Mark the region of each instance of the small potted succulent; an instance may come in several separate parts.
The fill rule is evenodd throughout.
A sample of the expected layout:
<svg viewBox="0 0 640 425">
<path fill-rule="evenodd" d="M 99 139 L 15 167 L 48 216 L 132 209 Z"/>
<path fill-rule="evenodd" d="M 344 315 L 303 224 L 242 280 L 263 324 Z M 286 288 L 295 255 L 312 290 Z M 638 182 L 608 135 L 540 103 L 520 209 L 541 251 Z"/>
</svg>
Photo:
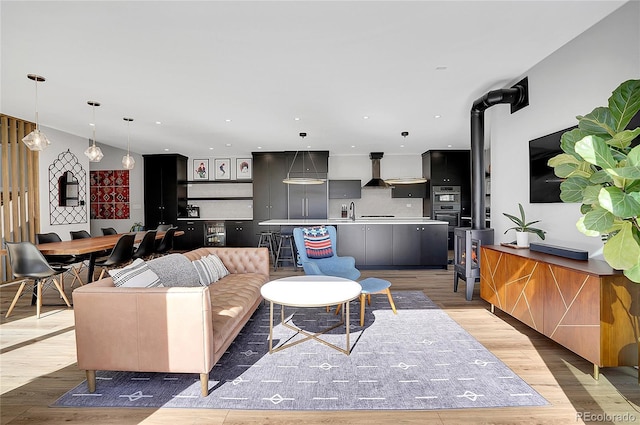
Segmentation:
<svg viewBox="0 0 640 425">
<path fill-rule="evenodd" d="M 520 217 L 515 216 L 507 213 L 502 213 L 516 225 L 509 228 L 504 232 L 505 234 L 510 230 L 516 230 L 516 245 L 520 247 L 529 247 L 528 236 L 529 233 L 534 233 L 540 237 L 543 241 L 545 238 L 545 231 L 531 226 L 541 220 L 537 220 L 529 222 L 526 221 L 524 209 L 520 203 L 519 204 Z"/>
</svg>

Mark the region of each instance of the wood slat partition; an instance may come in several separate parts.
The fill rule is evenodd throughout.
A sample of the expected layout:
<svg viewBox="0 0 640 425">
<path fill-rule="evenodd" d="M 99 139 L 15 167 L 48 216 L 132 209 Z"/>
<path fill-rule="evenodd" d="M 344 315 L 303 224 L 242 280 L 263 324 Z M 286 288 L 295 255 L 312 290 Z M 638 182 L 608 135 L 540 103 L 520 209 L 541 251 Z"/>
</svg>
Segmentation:
<svg viewBox="0 0 640 425">
<path fill-rule="evenodd" d="M 2 226 L 1 231 L 2 241 L 33 241 L 40 228 L 39 213 L 38 152 L 29 150 L 21 141 L 24 136 L 33 130 L 34 124 L 26 121 L 0 114 L 1 150 L 2 156 L 0 172 L 2 180 Z M 5 281 L 12 278 L 7 256 L 2 256 L 0 260 L 2 267 L 0 275 L 0 280 Z"/>
</svg>

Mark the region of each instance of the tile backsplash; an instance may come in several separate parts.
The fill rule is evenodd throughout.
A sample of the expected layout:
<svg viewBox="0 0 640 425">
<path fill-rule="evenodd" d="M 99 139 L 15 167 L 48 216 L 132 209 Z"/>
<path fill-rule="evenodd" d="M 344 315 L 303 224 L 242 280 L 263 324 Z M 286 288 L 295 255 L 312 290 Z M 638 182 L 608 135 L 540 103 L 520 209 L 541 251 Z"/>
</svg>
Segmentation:
<svg viewBox="0 0 640 425">
<path fill-rule="evenodd" d="M 396 217 L 422 217 L 423 209 L 423 203 L 422 199 L 402 198 L 391 198 L 391 188 L 366 188 L 361 191 L 361 199 L 329 199 L 329 218 L 338 218 L 341 214 L 341 206 L 345 203 L 348 207 L 352 200 L 356 207 L 356 218 L 360 217 L 364 215 L 392 215 Z"/>
</svg>

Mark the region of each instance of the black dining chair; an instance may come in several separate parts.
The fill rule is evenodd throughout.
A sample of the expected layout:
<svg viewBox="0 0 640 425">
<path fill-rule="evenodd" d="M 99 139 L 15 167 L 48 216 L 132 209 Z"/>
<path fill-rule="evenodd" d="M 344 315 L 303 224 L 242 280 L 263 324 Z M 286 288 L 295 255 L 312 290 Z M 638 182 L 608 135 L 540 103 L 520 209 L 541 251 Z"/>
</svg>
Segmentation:
<svg viewBox="0 0 640 425">
<path fill-rule="evenodd" d="M 52 281 L 58 291 L 68 307 L 72 307 L 61 285 L 55 277 L 59 272 L 51 267 L 44 256 L 32 242 L 5 242 L 7 249 L 10 264 L 14 278 L 24 278 L 9 308 L 5 317 L 9 317 L 21 295 L 28 281 L 32 281 L 33 288 L 32 292 L 36 295 L 36 317 L 40 318 L 42 303 L 42 294 L 48 281 Z"/>
<path fill-rule="evenodd" d="M 173 227 L 173 225 L 171 224 L 159 224 L 156 229 L 156 231 L 166 231 Z"/>
<path fill-rule="evenodd" d="M 102 270 L 98 279 L 98 280 L 102 279 L 107 270 L 118 266 L 122 266 L 130 262 L 132 259 L 134 249 L 135 235 L 134 233 L 127 233 L 129 234 L 124 234 L 120 237 L 108 257 L 100 258 L 95 261 L 96 266 L 102 267 Z"/>
<path fill-rule="evenodd" d="M 82 286 L 84 284 L 79 274 L 81 265 L 77 269 L 74 265 L 81 262 L 81 259 L 73 255 L 43 255 L 51 267 L 60 273 L 61 286 L 64 288 L 64 273 L 71 270 L 74 275 L 71 286 L 73 287 L 77 279 Z M 40 244 L 57 242 L 61 242 L 62 240 L 58 234 L 54 232 L 48 233 L 39 233 L 35 235 L 36 244 Z"/>
<path fill-rule="evenodd" d="M 101 230 L 104 236 L 111 235 L 115 235 L 119 233 L 112 227 L 107 227 L 109 228 L 101 228 Z"/>
<path fill-rule="evenodd" d="M 166 254 L 170 252 L 173 248 L 173 243 L 175 231 L 177 230 L 177 227 L 173 227 L 168 229 L 155 249 L 155 255 L 161 256 Z"/>
<path fill-rule="evenodd" d="M 134 260 L 140 258 L 145 259 L 149 258 L 153 256 L 155 252 L 155 243 L 157 232 L 158 231 L 152 230 L 146 232 L 142 240 L 138 246 L 135 250 L 132 257 Z"/>
</svg>

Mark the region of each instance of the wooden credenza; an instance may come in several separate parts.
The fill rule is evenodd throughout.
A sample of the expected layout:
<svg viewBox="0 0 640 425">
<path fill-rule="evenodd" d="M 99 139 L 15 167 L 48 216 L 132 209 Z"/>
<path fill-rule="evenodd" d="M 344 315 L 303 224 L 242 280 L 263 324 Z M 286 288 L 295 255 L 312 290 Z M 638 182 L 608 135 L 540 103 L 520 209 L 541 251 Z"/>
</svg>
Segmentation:
<svg viewBox="0 0 640 425">
<path fill-rule="evenodd" d="M 630 281 L 620 272 L 613 270 L 606 262 L 598 260 L 579 261 L 533 251 L 499 246 L 482 246 L 480 292 L 482 299 L 512 316 L 594 364 L 594 377 L 598 379 L 600 367 L 638 366 L 640 327 L 640 285 Z"/>
</svg>

